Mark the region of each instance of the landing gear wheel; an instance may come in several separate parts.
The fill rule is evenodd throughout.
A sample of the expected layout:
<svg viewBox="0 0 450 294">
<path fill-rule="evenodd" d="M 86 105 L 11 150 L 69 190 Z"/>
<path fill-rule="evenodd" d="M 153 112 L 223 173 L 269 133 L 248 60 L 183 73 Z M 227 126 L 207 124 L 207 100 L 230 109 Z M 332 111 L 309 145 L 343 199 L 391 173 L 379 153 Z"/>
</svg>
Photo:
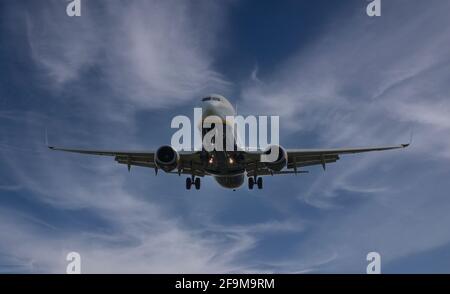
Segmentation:
<svg viewBox="0 0 450 294">
<path fill-rule="evenodd" d="M 263 181 L 262 177 L 260 177 L 257 179 L 257 183 L 258 189 L 262 189 L 263 187 Z"/>
<path fill-rule="evenodd" d="M 200 185 L 201 183 L 200 178 L 196 177 L 198 178 L 195 178 L 194 185 L 195 183 L 195 187 L 198 191 L 199 190 L 201 185 Z"/>
<path fill-rule="evenodd" d="M 251 191 L 252 190 L 255 183 L 253 178 L 251 177 L 249 177 L 248 180 L 248 187 Z"/>
<path fill-rule="evenodd" d="M 189 190 L 190 190 L 192 185 L 192 181 L 191 178 L 186 178 L 186 189 Z"/>
</svg>

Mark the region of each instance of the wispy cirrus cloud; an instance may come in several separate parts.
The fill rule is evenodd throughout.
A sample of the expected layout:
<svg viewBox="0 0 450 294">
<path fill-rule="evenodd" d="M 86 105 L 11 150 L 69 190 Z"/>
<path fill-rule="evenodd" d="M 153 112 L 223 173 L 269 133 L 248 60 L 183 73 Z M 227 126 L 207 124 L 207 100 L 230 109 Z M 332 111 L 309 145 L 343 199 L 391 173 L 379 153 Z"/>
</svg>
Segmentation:
<svg viewBox="0 0 450 294">
<path fill-rule="evenodd" d="M 450 241 L 450 237 L 445 230 L 434 229 L 430 233 L 427 228 L 435 227 L 436 219 L 431 211 L 450 206 L 450 202 L 434 189 L 434 185 L 441 186 L 448 173 L 444 170 L 448 162 L 450 129 L 447 115 L 450 71 L 448 51 L 450 40 L 445 12 L 449 7 L 448 3 L 437 1 L 409 6 L 406 1 L 384 3 L 382 18 L 367 18 L 363 9 L 356 11 L 351 18 L 336 20 L 315 42 L 305 45 L 298 54 L 288 57 L 275 72 L 265 74 L 264 84 L 258 83 L 250 84 L 243 88 L 241 95 L 246 107 L 281 115 L 288 147 L 311 139 L 323 146 L 336 147 L 395 144 L 408 141 L 410 129 L 415 131 L 412 147 L 405 151 L 349 157 L 343 156 L 335 168 L 331 165 L 323 176 L 317 176 L 304 192 L 299 192 L 299 199 L 312 206 L 327 211 L 338 219 L 323 219 L 316 231 L 298 250 L 299 258 L 310 256 L 320 251 L 324 254 L 335 252 L 337 256 L 333 263 L 321 266 L 317 270 L 353 269 L 359 264 L 362 270 L 364 254 L 378 247 L 387 262 L 440 246 Z M 313 244 L 330 244 L 319 249 Z M 423 237 L 422 241 L 415 240 L 418 233 Z M 445 216 L 440 222 L 450 222 Z M 343 218 L 338 211 L 348 215 Z"/>
<path fill-rule="evenodd" d="M 221 29 L 226 12 L 225 5 L 204 1 L 200 3 L 191 3 L 175 1 L 143 1 L 137 0 L 124 5 L 119 1 L 101 2 L 95 3 L 85 2 L 82 17 L 69 18 L 65 15 L 65 1 L 49 1 L 44 5 L 30 6 L 24 12 L 27 21 L 28 37 L 33 59 L 46 71 L 48 85 L 55 89 L 60 89 L 70 83 L 80 84 L 80 80 L 87 76 L 99 76 L 98 87 L 102 88 L 107 97 L 100 96 L 94 97 L 85 92 L 79 93 L 88 96 L 83 98 L 89 101 L 103 99 L 116 99 L 135 108 L 157 108 L 176 104 L 196 98 L 213 89 L 224 90 L 230 85 L 213 67 L 213 54 L 216 49 L 216 38 Z M 79 90 L 83 91 L 83 86 L 79 85 Z"/>
</svg>

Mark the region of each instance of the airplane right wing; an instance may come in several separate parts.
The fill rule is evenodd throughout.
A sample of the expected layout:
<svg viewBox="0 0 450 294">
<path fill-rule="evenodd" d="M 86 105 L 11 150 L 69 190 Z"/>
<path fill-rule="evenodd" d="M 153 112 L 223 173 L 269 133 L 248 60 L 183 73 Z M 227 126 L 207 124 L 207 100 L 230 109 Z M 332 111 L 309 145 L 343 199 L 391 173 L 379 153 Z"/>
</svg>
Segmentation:
<svg viewBox="0 0 450 294">
<path fill-rule="evenodd" d="M 405 148 L 409 146 L 409 144 L 401 144 L 401 145 L 378 147 L 350 148 L 322 149 L 287 149 L 288 161 L 287 168 L 294 168 L 316 165 L 321 165 L 325 169 L 327 163 L 333 163 L 340 159 L 339 155 L 347 154 L 366 153 L 364 152 L 382 151 Z"/>
<path fill-rule="evenodd" d="M 408 147 L 410 144 L 402 144 L 400 145 L 377 147 L 349 148 L 319 149 L 286 149 L 287 157 L 287 163 L 286 168 L 288 170 L 274 171 L 269 168 L 269 164 L 265 162 L 261 162 L 260 157 L 263 151 L 255 152 L 246 152 L 247 162 L 247 172 L 248 176 L 261 175 L 272 175 L 289 174 L 306 173 L 307 171 L 299 170 L 305 166 L 321 165 L 325 171 L 327 164 L 336 162 L 340 159 L 340 155 L 362 153 L 368 152 L 401 149 Z"/>
</svg>

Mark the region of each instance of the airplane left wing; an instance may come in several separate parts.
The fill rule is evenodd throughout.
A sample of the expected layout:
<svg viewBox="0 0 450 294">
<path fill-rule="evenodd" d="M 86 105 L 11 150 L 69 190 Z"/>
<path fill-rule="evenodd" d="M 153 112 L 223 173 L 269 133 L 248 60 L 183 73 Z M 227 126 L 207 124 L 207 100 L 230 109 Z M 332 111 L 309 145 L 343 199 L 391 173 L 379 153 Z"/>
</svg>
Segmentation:
<svg viewBox="0 0 450 294">
<path fill-rule="evenodd" d="M 84 154 L 92 155 L 109 156 L 114 156 L 116 161 L 121 164 L 125 164 L 129 166 L 139 166 L 152 168 L 156 168 L 154 160 L 155 151 L 130 151 L 96 150 L 74 149 L 50 146 L 47 147 L 52 150 L 68 152 Z"/>
<path fill-rule="evenodd" d="M 127 165 L 129 170 L 133 166 L 145 167 L 150 168 L 157 169 L 155 162 L 155 151 L 135 151 L 101 150 L 93 150 L 77 149 L 48 146 L 48 148 L 52 150 L 76 153 L 83 154 L 105 156 L 114 156 L 116 163 Z M 204 172 L 201 163 L 199 153 L 195 152 L 181 151 L 183 152 L 179 152 L 180 158 L 180 169 L 169 173 L 186 174 L 200 176 L 204 176 Z"/>
<path fill-rule="evenodd" d="M 143 156 L 154 156 L 154 152 L 152 151 L 145 151 L 141 152 L 133 151 L 126 151 L 96 150 L 74 149 L 64 148 L 52 146 L 48 146 L 48 148 L 52 150 L 68 152 L 84 154 L 96 155 L 109 156 L 120 156 L 120 155 L 124 156 L 128 155 Z"/>
</svg>

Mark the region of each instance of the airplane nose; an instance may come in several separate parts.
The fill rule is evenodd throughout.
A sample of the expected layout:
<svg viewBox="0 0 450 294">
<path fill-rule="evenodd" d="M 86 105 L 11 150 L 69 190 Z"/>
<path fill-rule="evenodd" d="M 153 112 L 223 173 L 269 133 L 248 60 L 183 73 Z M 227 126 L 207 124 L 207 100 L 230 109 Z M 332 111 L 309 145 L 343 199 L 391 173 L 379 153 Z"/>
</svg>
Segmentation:
<svg viewBox="0 0 450 294">
<path fill-rule="evenodd" d="M 218 103 L 214 101 L 207 101 L 209 102 L 204 102 L 203 109 L 203 116 L 205 117 L 215 115 L 217 115 L 217 109 Z"/>
</svg>

